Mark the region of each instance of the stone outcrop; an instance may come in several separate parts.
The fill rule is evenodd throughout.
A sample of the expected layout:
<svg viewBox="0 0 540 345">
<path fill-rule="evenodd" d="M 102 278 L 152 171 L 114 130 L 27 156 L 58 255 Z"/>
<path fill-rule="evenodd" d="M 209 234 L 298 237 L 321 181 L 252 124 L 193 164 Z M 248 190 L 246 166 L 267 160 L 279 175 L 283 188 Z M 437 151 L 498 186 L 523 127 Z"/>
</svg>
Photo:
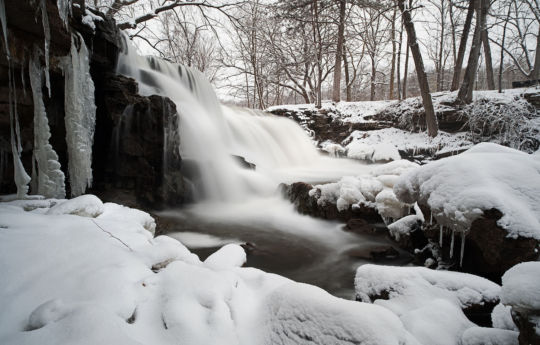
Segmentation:
<svg viewBox="0 0 540 345">
<path fill-rule="evenodd" d="M 93 187 L 86 192 L 99 194 L 104 200 L 122 202 L 128 205 L 154 208 L 181 204 L 189 198 L 186 182 L 180 172 L 181 162 L 178 132 L 179 119 L 173 101 L 159 96 L 143 97 L 138 94 L 137 83 L 132 79 L 116 75 L 116 65 L 121 46 L 121 34 L 113 20 L 98 12 L 93 13 L 103 19 L 94 21 L 95 29 L 83 23 L 82 19 L 88 10 L 82 0 L 74 0 L 73 13 L 67 29 L 59 16 L 56 1 L 46 0 L 51 39 L 49 52 L 50 62 L 51 96 L 44 89 L 44 101 L 51 131 L 50 143 L 59 156 L 59 161 L 67 178 L 66 183 L 69 197 L 69 177 L 67 173 L 67 147 L 65 139 L 66 131 L 64 123 L 64 78 L 59 61 L 69 54 L 71 43 L 71 31 L 81 33 L 91 53 L 90 62 L 90 72 L 95 85 L 96 121 L 93 150 Z M 24 88 L 29 86 L 27 62 L 34 45 L 43 49 L 45 37 L 40 13 L 36 14 L 35 6 L 29 1 L 6 0 L 8 36 L 13 72 L 16 77 L 17 107 L 21 127 L 22 161 L 28 173 L 32 171 L 33 129 L 33 104 L 31 91 Z M 13 193 L 15 188 L 10 144 L 8 94 L 8 62 L 3 43 L 0 52 L 0 76 L 2 92 L 0 98 L 0 194 Z"/>
<path fill-rule="evenodd" d="M 325 110 L 314 111 L 309 109 L 294 111 L 276 108 L 271 111 L 272 114 L 289 118 L 298 123 L 309 133 L 311 133 L 313 138 L 320 142 L 329 140 L 334 142 L 339 143 L 346 139 L 354 130 L 365 131 L 381 129 L 391 127 L 391 124 L 384 121 L 357 123 L 345 122 L 336 117 L 329 116 Z"/>
<path fill-rule="evenodd" d="M 502 275 L 511 267 L 521 262 L 538 260 L 539 254 L 536 249 L 540 243 L 534 239 L 521 237 L 515 238 L 507 237 L 508 232 L 496 223 L 502 216 L 501 212 L 495 209 L 484 211 L 484 215 L 474 221 L 465 238 L 465 248 L 462 267 L 459 267 L 461 236 L 456 232 L 452 258 L 450 260 L 451 232 L 446 232 L 443 237 L 443 244 L 441 253 L 445 262 L 453 262 L 453 266 L 458 270 L 482 276 L 499 283 Z M 438 243 L 440 233 L 439 224 L 429 225 L 425 224 L 424 233 L 431 240 Z M 425 214 L 429 214 L 429 209 L 423 207 Z"/>
<path fill-rule="evenodd" d="M 365 206 L 355 207 L 349 206 L 349 208 L 341 211 L 337 209 L 336 204 L 328 203 L 323 205 L 319 205 L 316 198 L 309 195 L 309 191 L 314 187 L 308 183 L 298 182 L 290 185 L 282 184 L 279 187 L 283 195 L 295 205 L 295 207 L 299 213 L 319 218 L 331 220 L 340 220 L 344 222 L 347 222 L 352 219 L 357 219 L 361 218 L 366 221 L 375 223 L 382 222 L 382 220 L 376 209 Z"/>
</svg>

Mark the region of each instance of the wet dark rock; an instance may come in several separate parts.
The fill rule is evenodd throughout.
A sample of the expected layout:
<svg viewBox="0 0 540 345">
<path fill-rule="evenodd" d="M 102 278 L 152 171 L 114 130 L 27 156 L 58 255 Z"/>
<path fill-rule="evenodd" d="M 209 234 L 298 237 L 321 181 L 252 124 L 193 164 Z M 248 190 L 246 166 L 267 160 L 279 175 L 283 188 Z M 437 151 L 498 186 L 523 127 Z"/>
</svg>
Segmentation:
<svg viewBox="0 0 540 345">
<path fill-rule="evenodd" d="M 256 165 L 253 163 L 247 161 L 244 157 L 236 155 L 232 155 L 232 156 L 236 162 L 240 164 L 240 166 L 241 166 L 246 169 L 254 170 L 256 169 Z"/>
<path fill-rule="evenodd" d="M 308 215 L 319 218 L 331 220 L 340 220 L 346 222 L 354 218 L 361 218 L 369 222 L 375 223 L 382 222 L 382 220 L 376 209 L 362 205 L 358 207 L 350 205 L 347 210 L 338 210 L 335 204 L 329 203 L 319 205 L 316 196 L 310 196 L 309 193 L 313 188 L 313 186 L 309 184 L 301 182 L 297 182 L 290 185 L 282 184 L 279 187 L 283 195 L 295 205 L 295 207 L 299 213 Z"/>
<path fill-rule="evenodd" d="M 355 130 L 363 131 L 376 130 L 391 127 L 391 123 L 383 121 L 359 123 L 354 123 L 342 121 L 339 117 L 332 116 L 324 109 L 317 111 L 309 109 L 300 109 L 297 111 L 293 111 L 286 109 L 278 109 L 271 110 L 272 114 L 289 118 L 301 125 L 308 133 L 311 133 L 314 139 L 320 142 L 328 140 L 338 143 L 340 143 L 348 137 Z"/>
<path fill-rule="evenodd" d="M 344 228 L 345 231 L 348 231 L 361 234 L 371 234 L 376 232 L 377 230 L 375 227 L 364 219 L 360 218 L 353 218 L 348 220 Z"/>
<path fill-rule="evenodd" d="M 251 242 L 247 242 L 240 245 L 242 247 L 246 253 L 248 255 L 252 254 L 257 248 L 257 246 L 253 243 Z"/>
<path fill-rule="evenodd" d="M 512 238 L 507 236 L 508 232 L 496 223 L 502 217 L 502 213 L 496 209 L 484 211 L 484 215 L 474 221 L 465 239 L 465 248 L 462 267 L 459 267 L 461 236 L 456 233 L 455 237 L 454 252 L 450 260 L 451 232 L 447 232 L 443 237 L 442 255 L 446 261 L 453 261 L 453 266 L 458 270 L 482 276 L 499 283 L 504 272 L 518 263 L 528 261 L 535 261 L 540 257 L 536 249 L 539 243 L 536 239 L 522 237 Z M 438 243 L 439 239 L 439 225 L 435 224 L 424 229 L 427 237 Z"/>
<path fill-rule="evenodd" d="M 67 178 L 66 184 L 69 197 L 69 175 L 67 171 L 67 149 L 64 119 L 64 77 L 58 62 L 71 51 L 71 32 L 79 32 L 87 44 L 90 55 L 90 71 L 95 86 L 96 118 L 92 166 L 95 185 L 87 192 L 97 194 L 105 201 L 123 202 L 129 206 L 157 208 L 182 204 L 190 198 L 186 180 L 180 173 L 181 159 L 179 152 L 178 117 L 174 103 L 168 99 L 158 96 L 144 97 L 139 95 L 137 83 L 132 79 L 116 75 L 116 65 L 122 42 L 121 35 L 114 20 L 94 10 L 85 8 L 84 0 L 76 0 L 67 30 L 59 16 L 56 1 L 47 0 L 47 9 L 51 34 L 50 61 L 51 98 L 44 89 L 44 100 L 51 132 L 50 142 L 59 157 L 59 161 Z M 19 116 L 23 149 L 22 160 L 27 172 L 31 172 L 33 143 L 33 104 L 28 75 L 28 59 L 35 45 L 43 50 L 44 36 L 40 12 L 36 17 L 36 6 L 30 0 L 5 0 L 6 7 L 9 45 L 16 79 L 17 105 Z M 16 189 L 13 179 L 13 166 L 9 141 L 10 131 L 8 99 L 8 65 L 3 43 L 0 47 L 0 85 L 5 85 L 0 90 L 0 172 L 0 194 L 14 193 Z M 87 9 L 103 19 L 95 21 L 95 30 L 81 22 Z M 22 86 L 21 74 L 25 80 L 26 90 Z"/>
<path fill-rule="evenodd" d="M 540 344 L 540 333 L 538 330 L 536 320 L 540 319 L 540 310 L 533 310 L 521 309 L 516 307 L 512 307 L 511 314 L 514 322 L 519 330 L 519 335 L 518 339 L 520 345 L 536 345 Z"/>
<path fill-rule="evenodd" d="M 378 262 L 376 261 L 389 260 L 394 259 L 399 257 L 400 253 L 393 247 L 389 245 L 377 245 L 379 246 L 361 247 L 352 249 L 347 251 L 347 255 L 354 258 L 363 259 Z"/>
</svg>

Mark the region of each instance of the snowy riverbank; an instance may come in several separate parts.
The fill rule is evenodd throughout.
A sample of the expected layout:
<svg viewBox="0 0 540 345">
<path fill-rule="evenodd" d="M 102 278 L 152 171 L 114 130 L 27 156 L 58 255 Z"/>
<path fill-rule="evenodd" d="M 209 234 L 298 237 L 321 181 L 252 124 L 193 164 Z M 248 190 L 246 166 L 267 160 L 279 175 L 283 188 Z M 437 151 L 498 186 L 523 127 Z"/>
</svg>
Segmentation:
<svg viewBox="0 0 540 345">
<path fill-rule="evenodd" d="M 241 267 L 246 258 L 243 249 L 236 245 L 227 245 L 202 262 L 178 241 L 166 236 L 153 237 L 154 221 L 144 212 L 101 201 L 95 197 L 86 195 L 72 200 L 19 200 L 0 203 L 0 259 L 3 263 L 1 273 L 4 282 L 0 287 L 0 343 L 5 344 L 176 344 L 181 339 L 184 344 L 342 344 L 355 343 L 378 344 L 427 344 L 440 337 L 440 328 L 427 327 L 434 314 L 441 315 L 441 305 L 451 312 L 444 314 L 444 319 L 453 327 L 444 327 L 445 339 L 441 344 L 458 344 L 462 336 L 469 344 L 472 336 L 478 333 L 476 325 L 466 319 L 460 308 L 499 299 L 500 287 L 482 278 L 459 273 L 433 272 L 426 269 L 396 268 L 401 273 L 383 281 L 388 274 L 384 266 L 363 266 L 356 275 L 357 294 L 371 295 L 370 291 L 390 288 L 390 302 L 372 304 L 339 299 L 318 288 L 254 269 Z M 517 331 L 479 330 L 502 343 L 517 343 Z M 512 324 L 508 308 L 493 315 Z M 517 304 L 515 296 L 507 295 L 506 300 Z M 505 284 L 513 284 L 510 274 Z M 419 297 L 401 298 L 402 294 Z M 528 291 L 535 288 L 533 284 L 524 290 Z"/>
</svg>

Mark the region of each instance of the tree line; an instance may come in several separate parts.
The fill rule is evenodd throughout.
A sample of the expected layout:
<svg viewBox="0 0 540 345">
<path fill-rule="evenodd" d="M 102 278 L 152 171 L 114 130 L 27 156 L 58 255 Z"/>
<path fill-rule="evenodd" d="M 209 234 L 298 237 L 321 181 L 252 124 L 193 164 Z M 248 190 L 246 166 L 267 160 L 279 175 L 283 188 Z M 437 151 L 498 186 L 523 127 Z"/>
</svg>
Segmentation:
<svg viewBox="0 0 540 345">
<path fill-rule="evenodd" d="M 142 41 L 163 58 L 198 68 L 217 86 L 225 89 L 241 105 L 263 109 L 275 104 L 294 103 L 312 103 L 320 107 L 323 100 L 341 101 L 397 99 L 421 95 L 427 115 L 429 133 L 436 136 L 436 126 L 430 93 L 436 91 L 457 90 L 456 104 L 471 103 L 474 89 L 508 89 L 512 80 L 539 80 L 540 74 L 540 0 L 252 0 L 248 1 L 172 0 L 90 0 L 92 5 L 116 17 L 121 28 L 128 28 L 131 36 Z"/>
</svg>

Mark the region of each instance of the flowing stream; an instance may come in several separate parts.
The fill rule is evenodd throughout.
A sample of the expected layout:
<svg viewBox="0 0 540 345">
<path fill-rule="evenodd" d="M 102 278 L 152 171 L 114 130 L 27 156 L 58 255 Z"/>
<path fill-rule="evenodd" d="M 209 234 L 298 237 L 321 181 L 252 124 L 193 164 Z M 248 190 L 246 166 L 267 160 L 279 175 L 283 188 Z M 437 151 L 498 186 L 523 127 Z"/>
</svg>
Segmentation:
<svg viewBox="0 0 540 345">
<path fill-rule="evenodd" d="M 383 237 L 352 234 L 341 230 L 342 225 L 297 214 L 290 203 L 279 195 L 277 188 L 279 184 L 301 181 L 311 183 L 334 181 L 345 175 L 360 175 L 369 173 L 373 166 L 358 161 L 331 158 L 320 154 L 307 134 L 292 120 L 274 116 L 258 111 L 224 106 L 220 104 L 210 84 L 199 71 L 152 57 L 140 57 L 126 39 L 126 46 L 119 59 L 118 72 L 138 80 L 140 93 L 147 95 L 156 94 L 168 97 L 175 102 L 180 118 L 181 156 L 186 165 L 196 165 L 196 173 L 189 176 L 194 185 L 195 204 L 180 210 L 170 210 L 159 215 L 168 223 L 169 235 L 179 239 L 202 258 L 226 243 L 250 243 L 247 265 L 283 275 L 295 280 L 320 286 L 337 295 L 351 298 L 355 268 L 365 262 L 371 248 L 389 244 Z M 239 163 L 239 157 L 256 166 L 254 170 Z M 408 258 L 390 260 L 389 264 L 403 264 Z"/>
</svg>

